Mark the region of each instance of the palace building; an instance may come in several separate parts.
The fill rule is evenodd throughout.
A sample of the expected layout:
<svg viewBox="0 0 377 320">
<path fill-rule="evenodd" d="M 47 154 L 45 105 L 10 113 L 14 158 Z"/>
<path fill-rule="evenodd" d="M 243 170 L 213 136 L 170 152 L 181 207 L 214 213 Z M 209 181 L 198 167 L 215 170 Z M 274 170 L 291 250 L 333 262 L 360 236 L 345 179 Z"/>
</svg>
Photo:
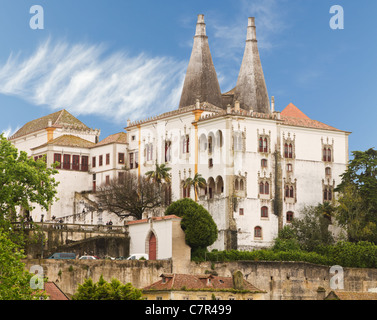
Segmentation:
<svg viewBox="0 0 377 320">
<path fill-rule="evenodd" d="M 127 121 L 126 133 L 118 133 L 98 142 L 99 130 L 90 129 L 64 110 L 31 122 L 19 130 L 10 140 L 20 149 L 37 158 L 42 155 L 47 155 L 47 164 L 60 161 L 58 180 L 62 182 L 59 187 L 59 200 L 45 216 L 50 220 L 52 215 L 59 217 L 69 217 L 70 221 L 90 220 L 95 223 L 104 222 L 105 218 L 94 205 L 92 193 L 96 187 L 119 176 L 125 168 L 141 176 L 153 169 L 156 163 L 171 166 L 171 188 L 173 201 L 186 197 L 196 200 L 208 210 L 216 222 L 219 232 L 218 239 L 211 248 L 249 250 L 271 245 L 279 230 L 300 214 L 304 206 L 335 201 L 334 188 L 339 182 L 348 162 L 348 133 L 312 119 L 291 103 L 280 112 L 275 109 L 274 97 L 269 98 L 258 49 L 254 18 L 249 18 L 246 30 L 246 41 L 244 55 L 235 88 L 225 93 L 221 92 L 211 54 L 203 15 L 199 15 L 191 56 L 188 66 L 179 106 L 174 110 L 142 120 Z M 199 173 L 207 182 L 207 186 L 201 189 L 197 197 L 193 189 L 185 188 L 184 183 L 187 178 L 192 177 Z M 39 219 L 42 213 L 35 212 Z"/>
</svg>

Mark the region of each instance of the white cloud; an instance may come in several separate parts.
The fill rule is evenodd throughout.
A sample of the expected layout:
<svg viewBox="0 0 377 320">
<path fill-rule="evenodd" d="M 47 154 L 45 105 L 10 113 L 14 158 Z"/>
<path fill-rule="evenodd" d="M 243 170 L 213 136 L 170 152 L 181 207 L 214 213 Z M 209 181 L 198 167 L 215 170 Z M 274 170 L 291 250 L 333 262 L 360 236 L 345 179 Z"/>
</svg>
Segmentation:
<svg viewBox="0 0 377 320">
<path fill-rule="evenodd" d="M 3 133 L 4 137 L 8 138 L 9 137 L 11 136 L 21 128 L 19 127 L 15 128 L 17 129 L 12 129 L 10 126 L 6 129 L 1 131 L 0 133 Z"/>
<path fill-rule="evenodd" d="M 133 57 L 124 52 L 107 53 L 106 48 L 102 45 L 89 45 L 85 44 L 73 45 L 63 42 L 54 43 L 46 40 L 29 58 L 22 58 L 20 53 L 16 56 L 10 55 L 7 62 L 0 64 L 0 94 L 17 96 L 36 105 L 47 105 L 53 110 L 58 110 L 64 108 L 77 115 L 95 114 L 106 117 L 118 123 L 123 123 L 129 118 L 133 120 L 177 108 L 185 72 L 187 67 L 186 62 L 180 62 L 168 57 L 150 57 L 144 54 Z"/>
</svg>

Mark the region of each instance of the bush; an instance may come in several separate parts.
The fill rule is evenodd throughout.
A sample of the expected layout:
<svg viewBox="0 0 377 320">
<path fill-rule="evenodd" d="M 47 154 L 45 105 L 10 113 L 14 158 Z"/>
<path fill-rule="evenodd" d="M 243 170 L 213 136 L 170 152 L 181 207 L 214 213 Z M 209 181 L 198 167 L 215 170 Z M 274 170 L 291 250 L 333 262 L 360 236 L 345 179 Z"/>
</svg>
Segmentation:
<svg viewBox="0 0 377 320">
<path fill-rule="evenodd" d="M 213 244 L 216 240 L 218 236 L 218 229 L 212 217 L 205 208 L 189 198 L 185 198 L 174 202 L 166 209 L 165 215 L 176 215 L 182 218 L 181 225 L 182 228 L 185 233 L 185 239 L 187 244 L 192 248 L 195 256 L 195 251 L 199 250 L 198 254 L 202 255 L 203 251 L 202 250 Z"/>
</svg>

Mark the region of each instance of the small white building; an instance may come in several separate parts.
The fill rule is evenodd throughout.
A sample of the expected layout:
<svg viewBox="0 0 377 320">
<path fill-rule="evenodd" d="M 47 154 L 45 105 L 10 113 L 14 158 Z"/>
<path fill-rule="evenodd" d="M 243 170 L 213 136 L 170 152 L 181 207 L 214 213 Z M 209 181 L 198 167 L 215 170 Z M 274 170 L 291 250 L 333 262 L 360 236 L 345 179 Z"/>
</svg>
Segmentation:
<svg viewBox="0 0 377 320">
<path fill-rule="evenodd" d="M 135 254 L 148 254 L 150 260 L 172 259 L 174 267 L 185 266 L 185 262 L 189 262 L 191 257 L 191 248 L 185 243 L 185 234 L 181 227 L 181 218 L 174 215 L 158 217 L 153 217 L 146 219 L 128 222 L 130 242 L 130 255 Z"/>
</svg>

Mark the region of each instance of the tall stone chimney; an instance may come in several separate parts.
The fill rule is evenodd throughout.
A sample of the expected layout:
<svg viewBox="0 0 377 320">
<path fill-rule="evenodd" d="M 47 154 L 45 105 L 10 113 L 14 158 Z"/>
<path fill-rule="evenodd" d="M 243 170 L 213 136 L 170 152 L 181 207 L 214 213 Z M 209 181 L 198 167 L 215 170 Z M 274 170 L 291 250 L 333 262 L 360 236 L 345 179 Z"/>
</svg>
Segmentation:
<svg viewBox="0 0 377 320">
<path fill-rule="evenodd" d="M 222 100 L 220 88 L 216 72 L 213 63 L 209 47 L 208 40 L 206 33 L 206 26 L 204 20 L 204 15 L 200 14 L 199 13 L 196 28 L 196 33 L 194 37 L 194 41 L 191 56 L 186 74 L 179 107 L 180 108 L 195 104 L 198 98 L 202 102 L 208 102 L 216 106 L 221 107 L 222 105 Z"/>
<path fill-rule="evenodd" d="M 248 21 L 247 33 L 245 49 L 243 59 L 238 78 L 237 84 L 235 90 L 234 99 L 240 101 L 240 107 L 245 110 L 254 110 L 255 112 L 266 113 L 270 113 L 270 105 L 262 67 L 257 42 L 256 33 L 255 18 L 251 17 Z"/>
</svg>

